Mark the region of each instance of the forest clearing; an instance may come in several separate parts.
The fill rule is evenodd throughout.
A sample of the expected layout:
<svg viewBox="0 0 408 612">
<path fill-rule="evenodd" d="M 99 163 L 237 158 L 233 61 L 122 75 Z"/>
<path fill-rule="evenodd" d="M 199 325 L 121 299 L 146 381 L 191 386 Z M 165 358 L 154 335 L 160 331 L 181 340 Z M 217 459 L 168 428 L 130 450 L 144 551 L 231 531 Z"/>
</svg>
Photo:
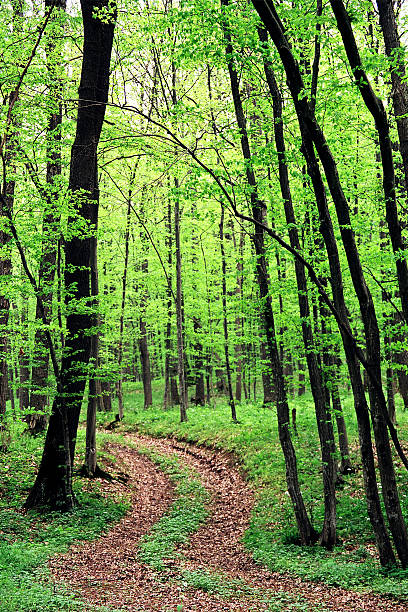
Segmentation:
<svg viewBox="0 0 408 612">
<path fill-rule="evenodd" d="M 0 611 L 118 610 L 141 611 L 408 610 L 408 88 L 406 70 L 407 6 L 404 0 L 60 0 L 6 0 L 0 4 L 0 168 Z"/>
</svg>

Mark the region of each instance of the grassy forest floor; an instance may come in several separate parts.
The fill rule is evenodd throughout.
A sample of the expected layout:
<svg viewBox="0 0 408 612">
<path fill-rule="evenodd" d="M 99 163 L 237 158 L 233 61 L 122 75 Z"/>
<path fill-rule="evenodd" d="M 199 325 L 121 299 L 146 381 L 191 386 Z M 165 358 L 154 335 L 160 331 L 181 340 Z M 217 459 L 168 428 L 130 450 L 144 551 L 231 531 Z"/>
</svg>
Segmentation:
<svg viewBox="0 0 408 612">
<path fill-rule="evenodd" d="M 349 397 L 344 400 L 356 473 L 348 476 L 338 494 L 339 546 L 330 554 L 316 546 L 299 548 L 284 477 L 284 467 L 277 435 L 275 414 L 253 402 L 238 406 L 239 424 L 232 424 L 226 403 L 218 398 L 216 408 L 190 408 L 188 423 L 180 424 L 177 410 L 161 411 L 161 387 L 156 388 L 156 408 L 144 412 L 142 390 L 133 384 L 127 391 L 125 420 L 113 434 L 102 428 L 113 416 L 100 413 L 100 460 L 104 468 L 120 478 L 112 482 L 75 480 L 80 506 L 71 514 L 41 516 L 20 511 L 40 458 L 42 439 L 21 435 L 22 425 L 15 423 L 9 451 L 0 457 L 0 609 L 6 611 L 109 610 L 203 610 L 310 610 L 408 610 L 408 571 L 381 569 L 377 561 L 362 492 L 361 469 L 355 441 L 357 436 Z M 298 434 L 296 443 L 303 491 L 316 528 L 320 525 L 323 512 L 313 408 L 310 397 L 297 398 Z M 398 468 L 405 513 L 408 519 L 408 473 Z M 401 440 L 408 440 L 408 418 L 401 410 L 398 414 Z M 82 430 L 78 446 L 79 456 L 83 456 L 84 434 Z"/>
</svg>

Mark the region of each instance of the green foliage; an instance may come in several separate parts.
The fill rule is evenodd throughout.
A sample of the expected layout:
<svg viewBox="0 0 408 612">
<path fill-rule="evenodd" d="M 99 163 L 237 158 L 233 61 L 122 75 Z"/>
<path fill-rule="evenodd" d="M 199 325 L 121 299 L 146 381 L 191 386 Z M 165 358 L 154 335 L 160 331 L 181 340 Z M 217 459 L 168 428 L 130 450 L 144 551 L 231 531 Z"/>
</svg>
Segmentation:
<svg viewBox="0 0 408 612">
<path fill-rule="evenodd" d="M 147 448 L 143 448 L 138 451 L 149 457 L 177 485 L 175 490 L 176 498 L 170 509 L 149 531 L 140 541 L 138 556 L 140 561 L 147 564 L 156 570 L 162 571 L 166 569 L 166 562 L 178 556 L 175 550 L 176 545 L 186 543 L 190 534 L 194 533 L 205 520 L 208 515 L 207 504 L 209 500 L 209 494 L 200 482 L 196 479 L 191 471 L 181 466 L 175 457 L 167 457 Z"/>
<path fill-rule="evenodd" d="M 21 434 L 21 424 L 18 429 L 13 431 L 12 441 L 6 453 L 0 455 L 0 533 L 0 605 L 2 612 L 58 612 L 62 610 L 87 610 L 91 608 L 77 599 L 78 597 L 62 585 L 55 586 L 50 580 L 46 562 L 52 556 L 66 551 L 70 545 L 78 541 L 95 539 L 123 516 L 127 508 L 125 502 L 114 502 L 101 496 L 96 485 L 89 490 L 84 490 L 80 481 L 75 483 L 75 491 L 79 504 L 73 512 L 65 514 L 55 513 L 40 514 L 34 511 L 26 512 L 21 510 L 21 506 L 33 481 L 35 469 L 40 457 L 42 439 Z"/>
<path fill-rule="evenodd" d="M 128 391 L 128 406 L 125 427 L 156 436 L 174 436 L 179 439 L 233 452 L 257 492 L 251 523 L 244 537 L 244 543 L 256 559 L 273 571 L 288 572 L 311 580 L 322 581 L 329 585 L 358 590 L 371 590 L 377 593 L 388 594 L 408 600 L 408 572 L 402 569 L 397 572 L 383 570 L 377 561 L 363 494 L 361 472 L 344 477 L 345 484 L 338 492 L 338 530 L 341 543 L 330 553 L 318 546 L 301 547 L 296 544 L 298 537 L 291 504 L 286 489 L 285 477 L 273 411 L 250 404 L 239 405 L 240 425 L 229 423 L 227 405 L 218 403 L 217 408 L 190 408 L 188 423 L 178 423 L 178 411 L 137 410 L 138 402 L 133 399 L 134 410 L 130 411 L 133 395 Z M 310 424 L 313 418 L 313 406 L 310 396 L 296 400 L 298 412 L 298 436 L 295 441 L 304 496 L 316 528 L 322 524 L 323 512 L 319 462 L 316 457 L 319 442 L 310 435 Z M 352 444 L 357 437 L 356 424 L 351 420 L 352 408 L 351 397 L 343 399 Z M 402 492 L 408 485 L 408 476 L 404 469 L 397 473 Z M 400 431 L 405 432 L 407 428 L 407 417 L 401 413 Z M 408 517 L 406 498 L 402 496 L 404 513 Z M 353 452 L 353 464 L 358 466 L 359 457 Z M 197 583 L 205 578 L 197 574 Z"/>
<path fill-rule="evenodd" d="M 236 579 L 232 579 L 219 573 L 211 572 L 204 569 L 199 569 L 195 570 L 184 570 L 181 572 L 180 585 L 185 588 L 191 588 L 210 593 L 214 593 L 220 595 L 224 598 L 241 597 L 250 594 L 253 590 L 245 584 L 242 580 Z"/>
</svg>

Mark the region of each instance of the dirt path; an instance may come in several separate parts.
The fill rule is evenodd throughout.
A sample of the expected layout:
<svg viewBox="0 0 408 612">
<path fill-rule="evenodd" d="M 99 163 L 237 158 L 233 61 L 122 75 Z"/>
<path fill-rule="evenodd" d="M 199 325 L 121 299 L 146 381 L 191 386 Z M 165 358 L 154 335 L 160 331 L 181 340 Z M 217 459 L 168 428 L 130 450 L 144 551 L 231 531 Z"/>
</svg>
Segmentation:
<svg viewBox="0 0 408 612">
<path fill-rule="evenodd" d="M 181 555 L 180 562 L 174 565 L 173 580 L 160 581 L 160 575 L 137 561 L 137 545 L 140 538 L 164 513 L 173 499 L 173 488 L 168 479 L 145 457 L 139 455 L 136 450 L 115 446 L 109 447 L 119 460 L 121 468 L 129 474 L 132 488 L 132 509 L 120 523 L 99 540 L 74 547 L 68 553 L 52 560 L 51 570 L 55 580 L 62 580 L 78 590 L 82 598 L 91 603 L 131 612 L 145 612 L 149 611 L 174 612 L 182 608 L 182 612 L 239 610 L 243 612 L 255 612 L 263 610 L 297 610 L 366 611 L 373 612 L 380 611 L 407 612 L 408 606 L 374 596 L 358 594 L 270 572 L 256 564 L 240 542 L 248 525 L 254 498 L 251 488 L 231 462 L 228 455 L 170 440 L 159 440 L 133 434 L 128 436 L 130 443 L 151 447 L 163 454 L 175 455 L 200 474 L 201 482 L 211 492 L 210 513 L 206 523 L 190 538 L 189 544 L 177 548 Z M 235 599 L 226 599 L 215 593 L 208 593 L 183 586 L 177 578 L 181 569 L 218 571 L 233 579 L 240 579 L 250 586 L 260 590 L 258 596 Z M 297 596 L 303 606 L 296 607 Z M 276 607 L 265 601 L 269 597 Z"/>
</svg>

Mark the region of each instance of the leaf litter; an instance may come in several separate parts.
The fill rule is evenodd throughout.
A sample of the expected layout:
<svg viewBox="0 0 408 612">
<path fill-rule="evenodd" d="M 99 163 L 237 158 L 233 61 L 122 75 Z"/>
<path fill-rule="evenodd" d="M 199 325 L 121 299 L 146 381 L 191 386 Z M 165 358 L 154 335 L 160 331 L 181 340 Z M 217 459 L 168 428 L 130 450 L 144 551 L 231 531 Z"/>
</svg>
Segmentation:
<svg viewBox="0 0 408 612">
<path fill-rule="evenodd" d="M 319 583 L 309 582 L 290 575 L 272 572 L 256 563 L 241 541 L 249 522 L 255 494 L 229 454 L 204 448 L 170 439 L 159 439 L 137 434 L 128 434 L 129 447 L 108 444 L 109 451 L 116 456 L 117 464 L 130 476 L 127 483 L 115 481 L 101 485 L 102 493 L 115 497 L 130 493 L 131 508 L 126 516 L 114 527 L 98 540 L 73 546 L 70 551 L 51 560 L 50 569 L 55 582 L 64 582 L 76 591 L 79 598 L 95 606 L 108 606 L 115 610 L 125 610 L 131 612 L 220 612 L 232 610 L 244 612 L 299 610 L 311 612 L 315 610 L 366 612 L 407 612 L 407 605 L 394 600 L 366 593 L 357 593 Z M 189 542 L 178 545 L 176 559 L 170 559 L 163 575 L 138 560 L 138 545 L 140 540 L 168 510 L 174 498 L 174 488 L 168 477 L 148 458 L 138 453 L 137 446 L 149 447 L 161 454 L 178 457 L 187 466 L 199 474 L 202 483 L 210 493 L 209 516 L 206 522 L 189 538 Z"/>
</svg>

